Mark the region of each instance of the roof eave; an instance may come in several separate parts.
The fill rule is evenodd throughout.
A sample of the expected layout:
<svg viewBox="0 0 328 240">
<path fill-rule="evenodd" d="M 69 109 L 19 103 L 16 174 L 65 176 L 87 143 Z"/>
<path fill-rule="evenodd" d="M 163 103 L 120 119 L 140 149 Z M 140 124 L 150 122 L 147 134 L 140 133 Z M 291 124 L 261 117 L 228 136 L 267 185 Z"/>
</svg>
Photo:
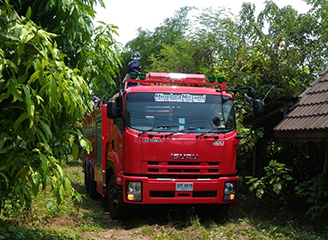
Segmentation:
<svg viewBox="0 0 328 240">
<path fill-rule="evenodd" d="M 328 129 L 315 129 L 311 130 L 275 130 L 275 137 L 280 140 L 293 140 L 297 141 L 301 140 L 312 141 L 328 141 Z"/>
</svg>

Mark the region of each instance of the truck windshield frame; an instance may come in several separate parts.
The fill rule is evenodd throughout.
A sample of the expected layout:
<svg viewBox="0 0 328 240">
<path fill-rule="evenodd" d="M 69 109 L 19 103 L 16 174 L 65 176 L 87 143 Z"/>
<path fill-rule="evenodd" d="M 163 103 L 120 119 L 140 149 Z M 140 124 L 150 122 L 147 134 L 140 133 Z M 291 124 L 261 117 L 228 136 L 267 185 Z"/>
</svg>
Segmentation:
<svg viewBox="0 0 328 240">
<path fill-rule="evenodd" d="M 145 92 L 133 92 L 127 94 L 125 105 L 126 112 L 125 116 L 126 126 L 131 129 L 142 132 L 160 132 L 187 133 L 205 133 L 209 131 L 212 133 L 225 133 L 234 131 L 236 126 L 233 99 L 226 95 L 183 93 Z M 170 128 L 162 128 L 156 126 L 163 126 L 170 125 Z"/>
</svg>

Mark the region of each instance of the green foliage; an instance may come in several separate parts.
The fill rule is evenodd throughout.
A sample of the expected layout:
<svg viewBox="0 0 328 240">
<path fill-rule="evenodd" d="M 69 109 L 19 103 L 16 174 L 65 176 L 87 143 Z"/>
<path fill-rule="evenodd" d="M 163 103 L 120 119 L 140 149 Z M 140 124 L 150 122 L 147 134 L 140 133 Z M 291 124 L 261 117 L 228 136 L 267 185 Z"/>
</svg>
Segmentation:
<svg viewBox="0 0 328 240">
<path fill-rule="evenodd" d="M 30 19 L 47 31 L 56 34 L 54 38 L 60 51 L 68 57 L 65 60 L 65 64 L 72 69 L 78 69 L 80 76 L 83 76 L 90 90 L 100 97 L 109 95 L 114 83 L 113 79 L 118 73 L 121 65 L 120 46 L 113 36 L 118 34 L 116 26 L 110 24 L 98 23 L 98 27 L 94 27 L 93 22 L 96 13 L 94 9 L 95 5 L 99 4 L 104 7 L 104 0 L 82 0 L 78 1 L 64 0 L 49 1 L 45 0 L 26 0 L 22 1 L 12 1 L 19 15 L 24 15 L 29 13 Z"/>
<path fill-rule="evenodd" d="M 79 64 L 84 54 L 84 51 L 89 48 L 87 45 L 92 42 L 93 28 L 92 20 L 95 16 L 96 11 L 92 8 L 98 3 L 102 6 L 104 6 L 103 0 L 83 0 L 79 1 L 61 0 L 52 1 L 40 0 L 25 0 L 23 1 L 10 1 L 11 4 L 20 16 L 24 16 L 30 10 L 30 19 L 42 28 L 57 35 L 55 39 L 61 51 L 67 55 L 69 60 L 66 61 L 69 67 L 76 68 Z"/>
<path fill-rule="evenodd" d="M 259 15 L 256 23 L 251 23 L 252 29 L 250 37 L 252 43 L 262 54 L 263 59 L 269 60 L 263 66 L 264 68 L 262 80 L 263 90 L 266 91 L 266 96 L 269 100 L 278 95 L 290 95 L 294 96 L 300 94 L 308 85 L 308 81 L 313 79 L 318 71 L 324 68 L 324 62 L 316 56 L 320 50 L 320 42 L 316 40 L 316 35 L 309 31 L 314 23 L 319 24 L 310 14 L 299 14 L 289 6 L 279 9 L 275 3 L 268 1 L 265 8 Z M 268 30 L 268 33 L 265 33 L 265 26 Z M 273 84 L 275 84 L 275 88 L 271 89 Z M 245 17 L 248 13 L 244 13 Z"/>
<path fill-rule="evenodd" d="M 78 142 L 88 148 L 89 144 L 78 130 L 74 130 L 75 123 L 82 120 L 83 115 L 88 109 L 88 91 L 85 80 L 79 74 L 79 70 L 67 67 L 64 62 L 64 56 L 51 40 L 55 35 L 45 31 L 30 20 L 31 9 L 29 9 L 25 17 L 21 17 L 6 3 L 0 9 L 0 101 L 2 108 L 0 114 L 0 130 L 1 134 L 0 147 L 0 206 L 3 207 L 5 203 L 12 203 L 13 208 L 25 206 L 29 207 L 32 195 L 36 196 L 40 188 L 44 191 L 49 184 L 58 204 L 64 200 L 66 195 L 80 199 L 79 195 L 71 186 L 70 182 L 63 172 L 60 161 L 58 161 L 56 151 L 61 148 L 60 143 L 68 143 L 70 147 L 76 148 Z"/>
<path fill-rule="evenodd" d="M 177 10 L 172 18 L 166 18 L 161 26 L 155 28 L 154 32 L 140 28 L 138 30 L 138 36 L 134 39 L 127 43 L 125 47 L 127 51 L 122 54 L 124 61 L 124 66 L 126 66 L 131 56 L 132 52 L 137 51 L 141 52 L 142 58 L 140 61 L 140 65 L 142 66 L 142 70 L 146 72 L 149 71 L 154 71 L 152 67 L 155 67 L 156 70 L 164 70 L 164 68 L 156 65 L 161 65 L 161 62 L 157 63 L 153 66 L 151 66 L 154 59 L 159 60 L 165 57 L 165 61 L 166 60 L 173 55 L 175 50 L 178 50 L 181 57 L 178 59 L 187 64 L 189 59 L 184 59 L 187 55 L 191 54 L 186 52 L 185 45 L 181 39 L 184 39 L 187 31 L 190 26 L 190 21 L 188 17 L 188 13 L 194 8 L 188 7 L 183 7 Z M 126 72 L 125 68 L 120 74 L 124 76 Z M 177 43 L 178 45 L 173 49 L 169 48 Z M 169 66 L 173 67 L 172 64 Z"/>
<path fill-rule="evenodd" d="M 285 94 L 294 96 L 299 94 L 308 86 L 308 81 L 313 79 L 318 70 L 324 68 L 324 64 L 321 57 L 317 57 L 319 40 L 308 32 L 309 25 L 313 25 L 314 18 L 310 14 L 302 15 L 298 15 L 296 11 L 289 7 L 279 9 L 273 2 L 268 1 L 265 8 L 257 17 L 254 15 L 256 6 L 249 3 L 244 4 L 238 19 L 223 13 L 226 11 L 222 10 L 205 9 L 198 19 L 200 27 L 190 34 L 193 41 L 197 43 L 200 51 L 196 56 L 205 67 L 210 74 L 223 75 L 231 85 L 252 86 L 256 89 L 259 96 L 264 102 L 268 102 L 278 96 Z"/>
<path fill-rule="evenodd" d="M 111 90 L 116 88 L 116 84 L 114 78 L 119 71 L 119 66 L 121 66 L 121 58 L 119 52 L 120 48 L 113 36 L 113 34 L 117 34 L 117 27 L 113 25 L 102 23 L 104 22 L 99 22 L 99 26 L 95 28 L 94 32 L 93 39 L 88 46 L 84 53 L 86 55 L 82 58 L 80 58 L 81 63 L 79 68 L 83 74 L 84 78 L 88 80 L 90 88 L 95 95 L 101 97 L 110 95 Z"/>
<path fill-rule="evenodd" d="M 320 217 L 326 217 L 328 213 L 328 204 L 327 200 L 328 194 L 327 188 L 328 190 L 328 178 L 327 174 L 322 173 L 308 181 L 301 183 L 296 186 L 296 192 L 299 196 L 303 196 L 307 198 L 306 202 L 310 204 L 310 209 L 309 207 L 308 213 L 312 218 L 312 219 Z"/>
<path fill-rule="evenodd" d="M 285 166 L 285 164 L 277 162 L 278 161 L 272 160 L 271 159 L 268 166 L 264 167 L 265 172 L 266 172 L 265 176 L 258 178 L 249 177 L 249 181 L 246 183 L 250 185 L 249 189 L 252 191 L 256 191 L 256 196 L 261 199 L 265 192 L 270 194 L 271 196 L 278 195 L 282 196 L 283 198 L 283 188 L 287 186 L 288 182 L 289 182 L 294 179 L 288 174 L 291 170 Z"/>
<path fill-rule="evenodd" d="M 228 13 L 226 9 L 222 8 L 216 9 L 208 8 L 203 10 L 197 18 L 196 22 L 199 26 L 195 30 L 195 31 L 189 35 L 193 45 L 197 46 L 197 52 L 195 56 L 197 60 L 197 64 L 204 72 L 207 76 L 216 75 L 225 77 L 226 81 L 232 81 L 236 77 L 236 73 L 233 69 L 233 67 L 239 68 L 236 61 L 241 48 L 245 47 L 245 38 L 239 28 L 238 22 L 234 20 L 232 15 Z"/>
<path fill-rule="evenodd" d="M 104 83 L 110 87 L 113 83 L 113 77 L 117 74 L 120 63 L 119 44 L 113 39 L 113 34 L 117 34 L 117 26 L 101 24 L 95 29 L 92 22 L 95 15 L 93 7 L 97 4 L 104 6 L 103 0 L 93 0 L 71 1 L 66 0 L 50 1 L 39 0 L 13 1 L 1 1 L 0 17 L 0 102 L 2 107 L 0 115 L 0 206 L 11 206 L 14 210 L 23 206 L 29 207 L 32 197 L 37 195 L 40 189 L 45 190 L 48 185 L 56 199 L 56 204 L 60 204 L 67 196 L 81 201 L 81 196 L 73 189 L 70 182 L 63 172 L 62 166 L 67 155 L 73 153 L 73 159 L 77 159 L 81 147 L 87 151 L 91 151 L 91 143 L 83 137 L 81 132 L 83 115 L 89 110 L 90 103 L 89 88 L 95 93 L 105 95 L 105 90 L 98 90 L 103 88 Z"/>
<path fill-rule="evenodd" d="M 182 39 L 177 41 L 174 45 L 162 44 L 162 48 L 158 54 L 150 54 L 149 60 L 152 62 L 149 68 L 151 71 L 158 72 L 165 72 L 188 73 L 198 73 L 198 71 L 195 67 L 193 56 L 195 53 L 195 51 L 191 45 L 186 40 Z"/>
<path fill-rule="evenodd" d="M 262 128 L 256 129 L 252 129 L 252 127 L 246 127 L 242 124 L 242 120 L 241 118 L 237 118 L 237 134 L 241 137 L 239 146 L 237 148 L 237 159 L 236 168 L 238 172 L 237 173 L 239 176 L 244 177 L 248 176 L 252 171 L 251 166 L 252 168 L 252 163 L 251 165 L 248 160 L 253 159 L 253 152 L 255 144 L 259 139 L 263 138 L 264 133 Z"/>
</svg>

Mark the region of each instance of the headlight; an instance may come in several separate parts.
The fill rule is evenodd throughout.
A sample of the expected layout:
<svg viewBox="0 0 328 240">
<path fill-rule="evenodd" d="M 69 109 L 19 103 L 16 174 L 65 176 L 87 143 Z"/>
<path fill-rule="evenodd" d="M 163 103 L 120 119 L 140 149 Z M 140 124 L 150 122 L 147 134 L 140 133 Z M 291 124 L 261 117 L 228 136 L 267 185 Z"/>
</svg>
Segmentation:
<svg viewBox="0 0 328 240">
<path fill-rule="evenodd" d="M 225 182 L 224 193 L 224 201 L 231 201 L 235 200 L 236 189 L 237 183 L 238 182 L 234 181 L 232 182 Z"/>
<path fill-rule="evenodd" d="M 127 181 L 127 182 L 126 188 L 127 200 L 132 201 L 142 201 L 142 183 L 140 182 L 133 182 Z"/>
</svg>

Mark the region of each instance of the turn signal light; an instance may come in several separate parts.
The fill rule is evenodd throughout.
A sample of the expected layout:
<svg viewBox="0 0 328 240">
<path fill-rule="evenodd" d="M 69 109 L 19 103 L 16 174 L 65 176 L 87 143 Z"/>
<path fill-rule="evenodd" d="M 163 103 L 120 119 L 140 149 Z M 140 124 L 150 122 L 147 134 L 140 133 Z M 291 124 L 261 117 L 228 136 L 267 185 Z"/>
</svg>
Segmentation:
<svg viewBox="0 0 328 240">
<path fill-rule="evenodd" d="M 229 198 L 230 196 L 230 200 L 234 200 L 235 198 L 235 194 L 230 194 Z"/>
<path fill-rule="evenodd" d="M 127 198 L 129 201 L 133 201 L 134 199 L 134 195 L 133 194 L 129 194 L 128 193 Z"/>
</svg>

